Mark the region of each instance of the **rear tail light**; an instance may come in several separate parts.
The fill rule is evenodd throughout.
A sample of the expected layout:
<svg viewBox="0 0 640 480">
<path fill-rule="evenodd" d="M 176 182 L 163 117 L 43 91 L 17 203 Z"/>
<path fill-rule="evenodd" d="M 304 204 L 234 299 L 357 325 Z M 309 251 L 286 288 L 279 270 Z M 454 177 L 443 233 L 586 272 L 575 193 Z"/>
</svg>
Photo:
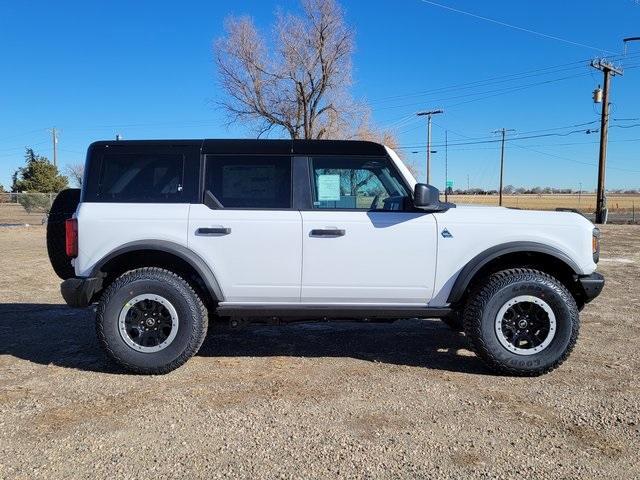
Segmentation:
<svg viewBox="0 0 640 480">
<path fill-rule="evenodd" d="M 77 257 L 78 253 L 78 228 L 77 219 L 74 218 L 65 220 L 65 241 L 66 255 L 71 258 Z"/>
</svg>

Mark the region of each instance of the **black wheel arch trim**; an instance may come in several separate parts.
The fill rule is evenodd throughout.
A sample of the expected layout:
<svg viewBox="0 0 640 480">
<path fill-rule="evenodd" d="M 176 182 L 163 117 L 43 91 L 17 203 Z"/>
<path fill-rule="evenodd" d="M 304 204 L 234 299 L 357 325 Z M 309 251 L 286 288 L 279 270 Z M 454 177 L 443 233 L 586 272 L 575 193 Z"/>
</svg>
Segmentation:
<svg viewBox="0 0 640 480">
<path fill-rule="evenodd" d="M 110 261 L 124 254 L 138 251 L 149 250 L 172 254 L 180 258 L 190 265 L 200 276 L 205 284 L 209 293 L 215 301 L 219 302 L 224 301 L 224 295 L 219 283 L 213 272 L 204 260 L 196 253 L 184 246 L 171 241 L 159 240 L 139 240 L 124 244 L 101 258 L 94 266 L 90 275 L 92 277 L 103 276 L 102 268 Z"/>
<path fill-rule="evenodd" d="M 530 252 L 546 254 L 551 256 L 562 262 L 572 269 L 575 274 L 580 274 L 580 269 L 577 263 L 568 255 L 562 251 L 554 247 L 540 243 L 525 241 L 517 241 L 494 246 L 478 254 L 468 262 L 458 275 L 447 300 L 448 304 L 454 304 L 460 301 L 474 276 L 486 265 L 490 262 L 501 256 L 514 253 L 525 253 Z"/>
</svg>

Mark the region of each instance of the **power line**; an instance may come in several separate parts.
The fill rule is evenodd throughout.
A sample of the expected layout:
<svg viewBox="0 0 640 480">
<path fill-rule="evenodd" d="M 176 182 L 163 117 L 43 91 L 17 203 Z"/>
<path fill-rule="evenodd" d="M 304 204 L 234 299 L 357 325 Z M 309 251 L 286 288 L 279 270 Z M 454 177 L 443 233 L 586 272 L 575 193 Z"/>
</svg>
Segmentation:
<svg viewBox="0 0 640 480">
<path fill-rule="evenodd" d="M 636 123 L 638 124 L 626 125 L 613 125 L 609 128 L 624 128 L 622 129 L 632 128 L 640 126 L 640 123 Z"/>
<path fill-rule="evenodd" d="M 519 132 L 519 135 L 523 135 L 542 132 L 562 130 L 564 129 L 582 127 L 599 123 L 600 119 L 586 122 L 576 123 L 563 126 L 552 127 L 541 129 L 531 130 Z M 490 138 L 495 138 L 492 136 L 470 136 L 455 130 L 452 130 L 449 126 L 445 126 L 433 121 L 432 123 L 443 130 L 447 130 L 461 137 L 471 140 L 480 140 Z M 631 121 L 640 120 L 640 118 L 615 118 L 611 120 L 615 122 L 622 121 Z M 614 125 L 615 127 L 628 128 L 640 126 L 640 124 L 635 124 L 631 125 Z M 593 131 L 594 134 L 597 131 Z"/>
<path fill-rule="evenodd" d="M 594 163 L 585 162 L 562 156 L 546 152 L 541 151 L 525 146 L 514 144 L 518 148 L 531 151 L 539 154 L 579 164 L 591 166 L 598 166 L 598 164 Z M 640 170 L 635 170 L 627 169 L 619 167 L 615 167 L 609 166 L 609 168 L 621 171 L 632 173 L 640 173 Z M 598 143 L 597 141 L 593 143 Z"/>
<path fill-rule="evenodd" d="M 83 151 L 72 150 L 64 148 L 59 148 L 59 150 L 70 153 L 74 153 L 82 155 L 86 154 L 86 151 L 83 152 Z"/>
<path fill-rule="evenodd" d="M 34 133 L 39 133 L 39 132 L 43 133 L 47 132 L 45 128 L 42 128 L 33 130 L 23 132 L 6 137 L 1 138 L 0 141 L 3 141 L 12 139 L 28 135 Z"/>
<path fill-rule="evenodd" d="M 434 93 L 439 93 L 445 91 L 465 89 L 477 87 L 486 86 L 539 76 L 554 74 L 558 72 L 569 71 L 583 68 L 589 64 L 592 58 L 586 58 L 581 60 L 552 66 L 539 68 L 515 73 L 491 77 L 484 79 L 426 90 L 397 95 L 389 96 L 371 100 L 369 104 L 383 103 L 389 100 L 393 100 L 415 96 L 419 96 Z M 640 52 L 626 57 L 622 55 L 613 55 L 603 57 L 612 60 L 625 60 L 634 59 L 640 57 Z"/>
<path fill-rule="evenodd" d="M 428 0 L 420 0 L 424 3 L 451 11 L 469 16 L 502 26 L 539 36 L 545 38 L 554 40 L 568 44 L 602 52 L 605 52 L 617 55 L 617 53 L 589 45 L 577 42 L 552 35 L 547 34 L 527 28 L 521 27 L 487 17 L 479 15 Z"/>
<path fill-rule="evenodd" d="M 438 99 L 429 99 L 429 103 L 441 103 L 450 100 L 480 95 L 491 94 L 486 96 L 455 104 L 449 105 L 450 107 L 472 102 L 499 95 L 506 94 L 534 87 L 585 76 L 590 76 L 590 73 L 586 72 L 584 73 L 571 75 L 563 77 L 527 84 L 508 87 L 480 92 L 474 92 Z M 415 102 L 397 105 L 385 106 L 372 109 L 376 111 L 407 107 L 421 104 L 425 101 L 419 101 Z"/>
<path fill-rule="evenodd" d="M 512 137 L 507 140 L 511 142 L 513 141 L 547 137 L 562 137 L 577 133 L 581 133 L 592 132 L 589 130 L 573 130 L 575 131 L 564 133 L 552 133 L 533 135 L 524 136 Z M 494 139 L 495 140 L 481 140 L 465 142 L 449 143 L 449 146 L 472 145 L 481 144 L 496 143 L 502 141 Z M 404 149 L 420 147 L 425 145 L 420 144 L 416 145 L 408 145 L 398 147 Z M 442 144 L 435 144 L 431 147 L 440 147 L 445 146 Z"/>
<path fill-rule="evenodd" d="M 441 87 L 425 90 L 390 96 L 372 100 L 370 104 L 383 103 L 387 101 L 417 96 L 422 96 L 434 93 L 441 93 L 446 91 L 461 90 L 472 88 L 488 86 L 539 76 L 554 74 L 558 71 L 569 71 L 576 70 L 583 67 L 585 62 L 580 62 L 581 65 L 577 65 L 569 68 L 552 71 L 547 68 L 514 74 L 504 75 L 493 77 L 487 79 Z M 527 73 L 540 71 L 539 70 L 550 70 L 539 73 L 527 74 Z"/>
<path fill-rule="evenodd" d="M 15 146 L 17 147 L 13 147 L 0 150 L 2 152 L 12 151 L 23 150 L 27 147 L 25 146 Z M 42 141 L 35 143 L 30 143 L 29 147 L 38 146 L 47 143 L 51 140 L 44 140 L 46 141 Z"/>
<path fill-rule="evenodd" d="M 569 128 L 581 127 L 594 124 L 599 123 L 599 120 L 595 120 L 589 122 L 577 123 L 569 125 L 556 127 L 519 132 L 519 135 L 524 135 L 536 133 L 561 130 Z M 461 137 L 465 138 L 469 140 L 482 140 L 492 138 L 495 136 L 478 136 L 474 137 L 463 134 L 457 131 L 453 130 L 447 126 L 441 125 L 433 121 L 433 125 L 435 125 L 443 130 L 447 130 Z M 558 135 L 566 136 L 562 134 Z"/>
<path fill-rule="evenodd" d="M 562 127 L 553 127 L 545 129 L 532 130 L 523 132 L 520 133 L 522 134 L 527 134 L 543 132 L 550 131 L 560 130 L 568 128 L 573 128 L 586 126 L 599 123 L 599 120 L 595 120 L 593 121 L 587 122 L 570 125 Z"/>
<path fill-rule="evenodd" d="M 501 95 L 515 92 L 536 86 L 560 81 L 571 78 L 576 78 L 592 74 L 589 72 L 584 74 L 578 74 L 574 76 L 565 77 L 558 79 L 549 80 L 544 82 L 539 82 L 522 86 L 509 87 L 502 89 L 494 90 L 495 93 L 466 101 L 448 105 L 447 108 L 455 107 L 461 105 L 482 100 Z M 380 107 L 373 110 L 381 110 L 414 106 L 419 104 L 422 102 L 414 102 L 414 103 L 391 106 Z M 478 92 L 474 94 L 467 94 L 460 96 L 452 97 L 447 99 L 456 98 L 460 98 L 466 96 L 481 95 L 489 92 Z M 625 68 L 628 70 L 639 68 L 640 64 L 634 64 Z M 396 121 L 400 122 L 404 119 L 411 119 L 412 114 L 409 114 Z M 440 103 L 446 99 L 436 99 L 434 100 L 428 100 L 432 103 Z"/>
</svg>

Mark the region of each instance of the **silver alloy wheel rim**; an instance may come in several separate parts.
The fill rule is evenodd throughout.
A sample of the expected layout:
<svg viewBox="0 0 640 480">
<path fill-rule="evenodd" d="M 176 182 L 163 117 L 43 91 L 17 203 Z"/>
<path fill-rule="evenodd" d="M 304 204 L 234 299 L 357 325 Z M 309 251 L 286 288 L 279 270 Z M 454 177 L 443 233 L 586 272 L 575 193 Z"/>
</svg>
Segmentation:
<svg viewBox="0 0 640 480">
<path fill-rule="evenodd" d="M 543 300 L 537 297 L 529 295 L 520 295 L 508 301 L 502 306 L 497 315 L 495 321 L 495 333 L 501 345 L 509 351 L 516 354 L 527 356 L 536 354 L 547 348 L 554 339 L 556 332 L 556 318 L 554 313 L 550 306 Z M 521 348 L 513 344 L 506 336 L 504 332 L 504 328 L 506 320 L 505 315 L 511 308 L 524 303 L 530 303 L 540 308 L 547 314 L 548 328 L 548 332 L 542 342 L 538 345 L 527 348 Z"/>
<path fill-rule="evenodd" d="M 131 299 L 125 304 L 120 313 L 119 318 L 119 330 L 121 337 L 127 345 L 137 351 L 144 353 L 154 353 L 162 350 L 171 344 L 177 335 L 179 323 L 177 311 L 173 305 L 165 298 L 161 296 L 153 294 L 142 294 Z M 127 317 L 134 307 L 145 301 L 156 302 L 165 308 L 170 317 L 171 325 L 171 330 L 165 339 L 153 346 L 145 346 L 138 343 L 132 337 L 127 330 Z"/>
</svg>

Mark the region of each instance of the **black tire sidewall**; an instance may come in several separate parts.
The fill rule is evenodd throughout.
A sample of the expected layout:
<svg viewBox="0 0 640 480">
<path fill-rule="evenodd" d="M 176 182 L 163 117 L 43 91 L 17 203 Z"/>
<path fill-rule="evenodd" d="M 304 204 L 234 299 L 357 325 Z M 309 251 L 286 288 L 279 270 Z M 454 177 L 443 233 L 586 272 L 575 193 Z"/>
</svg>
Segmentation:
<svg viewBox="0 0 640 480">
<path fill-rule="evenodd" d="M 565 355 L 573 338 L 574 320 L 575 314 L 566 298 L 556 286 L 549 282 L 542 282 L 533 280 L 521 281 L 523 280 L 502 287 L 491 296 L 482 312 L 481 325 L 481 333 L 485 346 L 499 363 L 513 369 L 521 370 L 538 369 L 543 369 L 552 365 Z M 499 342 L 495 328 L 495 323 L 498 312 L 507 301 L 521 295 L 529 295 L 539 298 L 548 304 L 556 317 L 556 332 L 552 341 L 543 351 L 530 355 L 519 355 L 508 350 Z"/>
<path fill-rule="evenodd" d="M 165 280 L 155 279 L 135 279 L 120 286 L 112 292 L 104 305 L 101 322 L 102 335 L 110 353 L 120 364 L 137 369 L 162 369 L 179 359 L 188 351 L 194 348 L 195 337 L 194 332 L 201 326 L 197 324 L 202 321 L 194 294 L 187 286 L 175 281 L 170 283 Z M 178 314 L 178 328 L 177 335 L 169 345 L 160 351 L 148 353 L 136 351 L 125 342 L 119 331 L 119 316 L 125 304 L 134 297 L 143 294 L 155 294 L 163 297 L 172 304 Z"/>
</svg>

